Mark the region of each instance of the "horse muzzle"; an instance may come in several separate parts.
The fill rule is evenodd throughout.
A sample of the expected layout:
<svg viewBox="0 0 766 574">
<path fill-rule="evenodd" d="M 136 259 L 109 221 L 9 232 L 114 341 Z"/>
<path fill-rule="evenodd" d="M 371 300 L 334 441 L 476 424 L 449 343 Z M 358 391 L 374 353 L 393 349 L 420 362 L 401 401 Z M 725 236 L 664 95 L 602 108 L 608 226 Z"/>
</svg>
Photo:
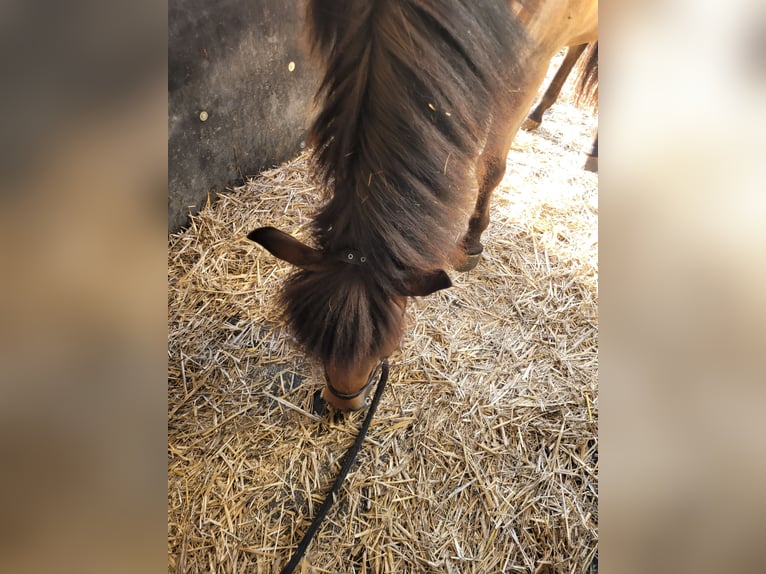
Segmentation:
<svg viewBox="0 0 766 574">
<path fill-rule="evenodd" d="M 347 390 L 348 387 L 353 388 L 358 386 L 353 381 L 365 380 L 361 377 L 353 376 L 359 374 L 352 372 L 345 372 L 347 376 L 340 379 L 349 381 L 347 388 L 340 389 L 333 385 L 332 380 L 327 368 L 325 366 L 325 388 L 323 394 L 323 398 L 335 408 L 341 410 L 360 410 L 369 406 L 370 392 L 377 378 L 381 371 L 385 358 L 374 366 L 366 378 L 366 382 L 356 390 Z M 343 371 L 333 369 L 336 375 L 344 375 Z"/>
</svg>

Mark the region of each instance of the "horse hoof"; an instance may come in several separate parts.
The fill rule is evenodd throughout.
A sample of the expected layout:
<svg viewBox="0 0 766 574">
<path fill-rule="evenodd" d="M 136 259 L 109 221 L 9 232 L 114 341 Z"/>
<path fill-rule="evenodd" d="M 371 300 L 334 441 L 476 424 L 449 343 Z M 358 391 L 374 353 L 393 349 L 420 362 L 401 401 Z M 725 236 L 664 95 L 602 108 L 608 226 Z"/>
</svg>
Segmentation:
<svg viewBox="0 0 766 574">
<path fill-rule="evenodd" d="M 527 117 L 521 126 L 523 130 L 528 131 L 533 131 L 537 129 L 541 124 L 541 122 L 533 119 L 531 117 Z"/>
<path fill-rule="evenodd" d="M 466 272 L 471 270 L 475 268 L 478 264 L 481 258 L 481 253 L 471 255 L 469 254 L 463 254 L 460 261 L 454 265 L 454 269 L 458 272 Z"/>
<path fill-rule="evenodd" d="M 588 155 L 584 164 L 583 169 L 591 172 L 598 173 L 598 156 L 594 156 Z"/>
</svg>

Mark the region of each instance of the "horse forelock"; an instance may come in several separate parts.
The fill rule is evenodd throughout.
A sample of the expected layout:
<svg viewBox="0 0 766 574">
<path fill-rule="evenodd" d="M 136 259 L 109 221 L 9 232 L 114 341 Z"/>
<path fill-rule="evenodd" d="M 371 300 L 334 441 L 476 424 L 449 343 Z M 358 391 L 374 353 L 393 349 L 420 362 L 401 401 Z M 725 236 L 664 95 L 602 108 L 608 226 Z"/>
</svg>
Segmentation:
<svg viewBox="0 0 766 574">
<path fill-rule="evenodd" d="M 337 364 L 356 365 L 373 357 L 381 357 L 381 350 L 397 343 L 402 334 L 403 318 L 402 308 L 396 305 L 391 294 L 386 292 L 366 270 L 342 263 L 322 271 L 298 271 L 287 281 L 281 295 L 285 318 L 297 340 L 308 353 L 326 362 L 331 361 Z"/>
</svg>

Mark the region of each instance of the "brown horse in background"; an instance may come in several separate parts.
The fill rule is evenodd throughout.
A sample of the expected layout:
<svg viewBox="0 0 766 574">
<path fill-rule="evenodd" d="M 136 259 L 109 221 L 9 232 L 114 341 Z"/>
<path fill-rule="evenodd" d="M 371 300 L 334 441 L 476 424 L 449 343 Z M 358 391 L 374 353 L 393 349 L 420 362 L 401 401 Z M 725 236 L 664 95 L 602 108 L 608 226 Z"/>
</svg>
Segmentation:
<svg viewBox="0 0 766 574">
<path fill-rule="evenodd" d="M 591 44 L 578 44 L 567 48 L 565 56 L 557 71 L 537 105 L 522 124 L 522 129 L 531 131 L 538 128 L 542 122 L 544 113 L 555 103 L 561 91 L 576 63 L 585 50 Z"/>
<path fill-rule="evenodd" d="M 597 0 L 336 0 L 308 0 L 307 25 L 313 51 L 325 67 L 318 95 L 319 111 L 309 131 L 315 167 L 328 192 L 327 201 L 311 221 L 312 247 L 272 227 L 256 229 L 247 236 L 298 269 L 286 282 L 280 296 L 287 323 L 304 349 L 323 362 L 326 375 L 325 399 L 338 409 L 362 408 L 377 364 L 400 345 L 408 296 L 424 296 L 452 285 L 444 269 L 471 270 L 478 262 L 483 248 L 480 239 L 488 224 L 490 196 L 503 177 L 510 145 L 535 97 L 552 56 L 563 46 L 588 42 L 597 24 Z M 478 184 L 478 197 L 472 191 L 474 173 Z M 466 228 L 466 213 L 477 198 Z"/>
<path fill-rule="evenodd" d="M 522 124 L 522 129 L 529 131 L 535 130 L 541 125 L 544 114 L 556 101 L 571 72 L 583 53 L 587 54 L 580 64 L 577 92 L 577 103 L 591 106 L 595 110 L 597 106 L 597 77 L 598 55 L 598 41 L 585 44 L 579 44 L 568 47 L 567 52 L 561 64 L 537 105 Z M 590 171 L 598 172 L 598 137 L 597 134 L 588 153 L 584 168 Z"/>
</svg>

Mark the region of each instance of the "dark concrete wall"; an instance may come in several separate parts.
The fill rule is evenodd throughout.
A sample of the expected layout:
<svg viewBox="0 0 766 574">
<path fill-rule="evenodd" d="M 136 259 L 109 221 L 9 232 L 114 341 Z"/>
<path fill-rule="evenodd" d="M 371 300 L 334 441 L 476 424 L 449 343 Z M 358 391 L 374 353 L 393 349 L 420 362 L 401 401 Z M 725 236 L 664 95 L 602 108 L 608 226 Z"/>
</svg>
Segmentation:
<svg viewBox="0 0 766 574">
<path fill-rule="evenodd" d="M 189 211 L 197 212 L 210 192 L 223 191 L 226 187 L 240 184 L 245 177 L 254 175 L 295 155 L 302 148 L 318 76 L 308 59 L 302 42 L 303 4 L 300 0 L 169 0 L 168 106 L 169 160 L 168 229 L 174 231 L 187 224 Z M 199 119 L 202 112 L 207 114 L 206 122 Z"/>
</svg>

